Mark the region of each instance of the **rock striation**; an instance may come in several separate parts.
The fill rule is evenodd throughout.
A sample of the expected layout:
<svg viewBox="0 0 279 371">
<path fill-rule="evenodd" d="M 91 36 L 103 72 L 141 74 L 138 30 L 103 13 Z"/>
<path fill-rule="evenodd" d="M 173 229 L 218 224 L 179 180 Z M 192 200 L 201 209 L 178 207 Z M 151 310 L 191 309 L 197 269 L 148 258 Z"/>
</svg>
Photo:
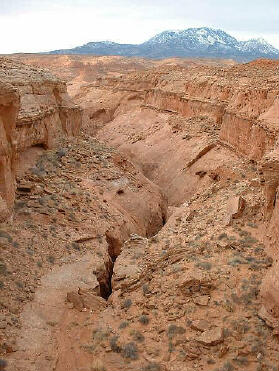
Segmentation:
<svg viewBox="0 0 279 371">
<path fill-rule="evenodd" d="M 9 83 L 1 81 L 0 86 L 0 212 L 1 218 L 4 219 L 8 216 L 9 210 L 13 205 L 15 193 L 15 157 L 16 153 L 15 132 L 15 124 L 19 109 L 19 95 L 16 89 Z"/>
<path fill-rule="evenodd" d="M 0 191 L 1 195 L 1 208 L 9 208 L 13 205 L 15 189 L 15 177 L 16 171 L 23 165 L 21 160 L 26 158 L 26 154 L 32 147 L 53 148 L 61 135 L 76 136 L 79 132 L 81 125 L 81 112 L 80 108 L 71 102 L 68 96 L 67 91 L 66 84 L 60 80 L 44 70 L 33 67 L 1 57 L 0 62 L 1 99 L 0 104 L 1 109 L 0 113 L 1 117 L 1 143 L 0 147 L 1 159 L 0 167 L 1 183 Z M 1 214 L 2 219 L 6 213 Z"/>
</svg>

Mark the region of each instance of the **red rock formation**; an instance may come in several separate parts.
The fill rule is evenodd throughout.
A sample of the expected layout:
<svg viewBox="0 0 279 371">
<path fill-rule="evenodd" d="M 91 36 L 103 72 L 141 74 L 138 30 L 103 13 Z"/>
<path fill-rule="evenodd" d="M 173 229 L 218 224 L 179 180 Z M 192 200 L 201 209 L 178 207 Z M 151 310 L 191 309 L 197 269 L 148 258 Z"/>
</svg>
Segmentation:
<svg viewBox="0 0 279 371">
<path fill-rule="evenodd" d="M 10 84 L 0 81 L 0 221 L 7 217 L 9 208 L 13 206 L 15 191 L 15 123 L 19 108 L 19 95 L 15 88 L 13 88 Z"/>
<path fill-rule="evenodd" d="M 21 158 L 28 149 L 35 146 L 41 146 L 45 148 L 52 148 L 56 143 L 61 134 L 70 136 L 78 134 L 81 124 L 81 113 L 80 108 L 71 103 L 67 94 L 66 84 L 45 71 L 41 69 L 37 69 L 5 58 L 0 58 L 0 81 L 1 85 L 0 108 L 0 134 L 1 138 L 0 147 L 1 158 L 0 167 L 1 182 L 0 191 L 2 198 L 9 208 L 13 205 L 15 184 L 15 165 L 20 168 L 21 164 Z M 3 201 L 1 201 L 2 208 L 5 208 Z M 0 217 L 4 218 L 3 212 Z"/>
<path fill-rule="evenodd" d="M 263 299 L 263 307 L 261 308 L 260 315 L 269 325 L 277 329 L 277 334 L 279 329 L 278 323 L 279 321 L 279 190 L 278 186 L 279 182 L 279 143 L 277 142 L 275 149 L 265 156 L 262 167 L 265 183 L 264 182 L 265 208 L 265 214 L 267 221 L 267 231 L 265 239 L 265 243 L 267 251 L 273 260 L 273 266 L 269 271 L 263 281 L 261 289 L 261 295 Z"/>
</svg>

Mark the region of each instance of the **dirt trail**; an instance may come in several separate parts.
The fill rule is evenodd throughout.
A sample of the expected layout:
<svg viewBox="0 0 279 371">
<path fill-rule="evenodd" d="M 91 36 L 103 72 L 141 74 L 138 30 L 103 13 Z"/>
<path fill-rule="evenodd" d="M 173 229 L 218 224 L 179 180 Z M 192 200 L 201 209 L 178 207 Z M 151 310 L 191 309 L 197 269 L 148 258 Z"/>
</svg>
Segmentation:
<svg viewBox="0 0 279 371">
<path fill-rule="evenodd" d="M 61 262 L 62 266 L 56 267 L 40 279 L 40 285 L 35 294 L 33 301 L 27 304 L 24 309 L 21 316 L 22 322 L 22 327 L 18 341 L 18 350 L 11 359 L 9 365 L 9 370 L 24 370 L 37 371 L 39 366 L 41 371 L 55 370 L 58 362 L 59 365 L 59 339 L 64 338 L 63 324 L 68 315 L 69 309 L 64 301 L 68 292 L 76 290 L 77 288 L 90 289 L 97 287 L 98 283 L 96 276 L 92 274 L 95 263 L 90 253 L 72 262 Z M 71 367 L 78 369 L 79 364 L 72 364 Z"/>
</svg>

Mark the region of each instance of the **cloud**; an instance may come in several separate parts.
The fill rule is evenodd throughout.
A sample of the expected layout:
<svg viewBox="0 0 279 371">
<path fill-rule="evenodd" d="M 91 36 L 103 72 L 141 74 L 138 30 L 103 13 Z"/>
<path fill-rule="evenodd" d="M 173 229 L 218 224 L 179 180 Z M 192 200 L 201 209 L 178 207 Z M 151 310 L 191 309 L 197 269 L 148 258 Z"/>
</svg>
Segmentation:
<svg viewBox="0 0 279 371">
<path fill-rule="evenodd" d="M 279 48 L 279 39 L 276 28 L 279 23 L 278 0 L 236 0 L 232 1 L 216 0 L 177 0 L 173 2 L 166 0 L 38 0 L 1 0 L 0 19 L 0 32 L 2 36 L 0 48 L 0 53 L 20 52 L 35 52 L 63 48 L 68 48 L 83 44 L 90 41 L 111 40 L 119 42 L 139 43 L 166 29 L 184 29 L 190 27 L 208 26 L 222 29 L 241 39 L 252 37 L 263 37 Z"/>
</svg>

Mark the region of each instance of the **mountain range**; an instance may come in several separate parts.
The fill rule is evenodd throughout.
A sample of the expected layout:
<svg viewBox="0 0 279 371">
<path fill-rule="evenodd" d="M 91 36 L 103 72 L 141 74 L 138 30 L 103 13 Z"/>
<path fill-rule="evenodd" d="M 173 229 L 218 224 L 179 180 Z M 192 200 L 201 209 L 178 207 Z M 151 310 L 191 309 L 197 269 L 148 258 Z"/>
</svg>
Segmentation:
<svg viewBox="0 0 279 371">
<path fill-rule="evenodd" d="M 225 58 L 231 58 L 242 61 L 246 61 L 258 58 L 270 58 L 275 59 L 279 57 L 279 50 L 274 47 L 263 39 L 251 39 L 247 41 L 239 41 L 234 37 L 222 30 L 203 27 L 201 28 L 190 28 L 183 30 L 161 32 L 142 44 L 122 44 L 109 41 L 92 42 L 70 49 L 61 49 L 48 52 L 50 54 L 77 54 L 106 55 L 133 56 L 151 58 L 186 57 Z"/>
</svg>

